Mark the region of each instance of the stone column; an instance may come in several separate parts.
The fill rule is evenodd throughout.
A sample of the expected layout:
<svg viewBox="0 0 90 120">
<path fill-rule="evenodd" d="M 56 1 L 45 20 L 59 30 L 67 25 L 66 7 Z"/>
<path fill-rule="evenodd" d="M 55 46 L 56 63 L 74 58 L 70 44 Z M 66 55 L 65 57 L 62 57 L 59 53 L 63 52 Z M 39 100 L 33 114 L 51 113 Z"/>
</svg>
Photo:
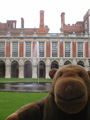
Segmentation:
<svg viewBox="0 0 90 120">
<path fill-rule="evenodd" d="M 60 58 L 60 62 L 59 66 L 60 68 L 64 65 L 64 61 L 63 58 Z"/>
<path fill-rule="evenodd" d="M 24 78 L 24 64 L 23 59 L 20 59 L 19 62 L 19 78 Z"/>
<path fill-rule="evenodd" d="M 11 64 L 10 59 L 6 59 L 6 71 L 5 78 L 11 78 Z"/>
<path fill-rule="evenodd" d="M 49 77 L 50 65 L 50 59 L 47 59 L 46 62 L 46 78 L 51 78 Z"/>
<path fill-rule="evenodd" d="M 87 58 L 84 63 L 85 63 L 85 68 L 88 72 L 89 68 L 89 62 Z"/>
<path fill-rule="evenodd" d="M 32 78 L 37 78 L 37 63 L 38 61 L 35 57 L 35 60 L 33 57 L 32 66 L 33 64 L 32 69 Z"/>
<path fill-rule="evenodd" d="M 76 65 L 77 65 L 77 62 L 75 58 L 73 60 L 73 64 Z"/>
</svg>

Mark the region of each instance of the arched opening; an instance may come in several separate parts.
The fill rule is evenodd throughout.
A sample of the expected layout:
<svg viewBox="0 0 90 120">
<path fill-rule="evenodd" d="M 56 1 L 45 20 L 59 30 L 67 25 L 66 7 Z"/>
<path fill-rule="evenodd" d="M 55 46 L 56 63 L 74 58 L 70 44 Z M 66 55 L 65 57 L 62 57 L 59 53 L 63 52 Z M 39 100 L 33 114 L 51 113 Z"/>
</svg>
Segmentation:
<svg viewBox="0 0 90 120">
<path fill-rule="evenodd" d="M 58 62 L 57 61 L 53 61 L 51 64 L 51 69 L 55 68 L 58 69 L 59 67 Z"/>
<path fill-rule="evenodd" d="M 69 61 L 65 61 L 64 65 L 67 65 L 72 63 Z"/>
<path fill-rule="evenodd" d="M 82 61 L 78 61 L 77 65 L 79 65 L 83 67 L 84 67 L 84 62 Z"/>
<path fill-rule="evenodd" d="M 24 65 L 24 78 L 32 78 L 32 63 L 30 61 L 26 61 Z"/>
<path fill-rule="evenodd" d="M 11 78 L 18 78 L 19 74 L 19 67 L 18 62 L 14 61 L 11 63 Z"/>
<path fill-rule="evenodd" d="M 2 61 L 0 61 L 0 78 L 5 78 L 5 63 Z"/>
<path fill-rule="evenodd" d="M 46 67 L 44 62 L 42 61 L 40 61 L 37 68 L 38 70 L 37 69 L 37 74 L 38 78 L 45 78 L 46 71 Z"/>
</svg>

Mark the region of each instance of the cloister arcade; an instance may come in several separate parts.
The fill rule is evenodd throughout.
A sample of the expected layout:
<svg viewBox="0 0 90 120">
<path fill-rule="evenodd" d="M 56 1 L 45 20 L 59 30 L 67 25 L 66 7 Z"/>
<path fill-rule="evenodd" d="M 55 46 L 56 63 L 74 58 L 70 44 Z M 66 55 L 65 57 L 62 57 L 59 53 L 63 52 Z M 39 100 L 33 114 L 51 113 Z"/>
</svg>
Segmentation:
<svg viewBox="0 0 90 120">
<path fill-rule="evenodd" d="M 5 65 L 4 61 L 0 61 L 0 78 L 4 78 L 5 76 Z"/>
<path fill-rule="evenodd" d="M 26 61 L 24 64 L 24 78 L 32 78 L 32 63 L 30 61 Z"/>
<path fill-rule="evenodd" d="M 56 69 L 60 68 L 59 62 L 55 60 L 51 61 L 52 62 L 48 65 L 50 66 L 48 66 L 45 61 L 42 60 L 37 62 L 36 66 L 34 65 L 33 64 L 31 61 L 27 60 L 27 62 L 26 60 L 22 66 L 21 66 L 23 69 L 23 78 L 35 78 L 33 77 L 34 75 L 32 74 L 36 74 L 36 78 L 47 78 L 47 75 L 45 74 L 49 74 L 45 71 L 47 70 L 47 65 L 48 67 L 49 69 L 48 70 L 55 68 L 58 68 Z M 10 74 L 10 78 L 21 78 L 19 77 L 20 71 L 21 70 L 20 67 L 19 61 L 18 63 L 15 59 L 13 62 L 12 60 L 9 67 L 11 68 L 10 71 L 11 69 Z M 6 68 L 7 70 L 6 66 L 7 66 L 5 62 L 4 61 L 0 61 L 0 77 L 3 78 L 7 78 L 6 75 L 6 70 L 7 72 Z M 80 60 L 80 61 L 77 62 L 77 65 L 82 65 L 80 66 L 85 67 L 85 63 L 84 62 Z M 72 64 L 71 61 L 68 60 L 64 62 L 64 65 L 71 64 Z M 35 71 L 33 70 L 34 68 L 35 66 L 37 70 Z"/>
</svg>

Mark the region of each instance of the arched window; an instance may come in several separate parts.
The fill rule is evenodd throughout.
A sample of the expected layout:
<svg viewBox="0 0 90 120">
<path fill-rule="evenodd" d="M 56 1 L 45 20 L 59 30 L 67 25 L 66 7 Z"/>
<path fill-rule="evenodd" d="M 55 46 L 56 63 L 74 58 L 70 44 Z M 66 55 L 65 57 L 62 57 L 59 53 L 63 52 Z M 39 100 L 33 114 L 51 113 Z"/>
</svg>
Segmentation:
<svg viewBox="0 0 90 120">
<path fill-rule="evenodd" d="M 65 61 L 64 65 L 67 65 L 72 63 L 69 61 Z"/>
<path fill-rule="evenodd" d="M 30 61 L 26 61 L 24 65 L 24 78 L 32 78 L 32 63 Z"/>
<path fill-rule="evenodd" d="M 83 67 L 84 67 L 84 62 L 82 61 L 78 61 L 77 65 L 79 65 Z"/>
<path fill-rule="evenodd" d="M 37 69 L 37 74 L 38 78 L 45 78 L 46 71 L 46 67 L 44 62 L 42 61 L 41 60 L 38 64 Z"/>
<path fill-rule="evenodd" d="M 5 78 L 5 63 L 2 61 L 0 61 L 0 78 Z"/>
<path fill-rule="evenodd" d="M 51 64 L 51 69 L 55 68 L 58 69 L 59 67 L 58 62 L 57 61 L 53 61 Z"/>
<path fill-rule="evenodd" d="M 18 62 L 14 61 L 11 63 L 11 78 L 18 78 L 19 74 L 19 67 Z"/>
</svg>

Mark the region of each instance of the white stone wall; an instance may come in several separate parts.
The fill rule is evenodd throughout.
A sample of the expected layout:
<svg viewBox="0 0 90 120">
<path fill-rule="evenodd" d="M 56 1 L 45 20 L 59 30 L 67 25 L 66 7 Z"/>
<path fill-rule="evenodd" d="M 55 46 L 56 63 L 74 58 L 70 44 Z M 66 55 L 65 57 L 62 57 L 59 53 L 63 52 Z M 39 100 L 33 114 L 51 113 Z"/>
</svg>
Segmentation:
<svg viewBox="0 0 90 120">
<path fill-rule="evenodd" d="M 79 62 L 77 61 L 82 61 L 84 64 L 84 66 L 86 70 L 90 70 L 89 64 L 90 54 L 90 38 L 85 36 L 84 37 L 80 36 L 82 37 L 71 36 L 67 37 L 61 36 L 60 38 L 58 33 L 56 37 L 56 34 L 52 34 L 51 38 L 48 33 L 48 36 L 43 37 L 39 38 L 37 37 L 39 36 L 33 36 L 30 38 L 26 38 L 28 37 L 21 39 L 23 38 L 17 38 L 11 37 L 10 39 L 8 38 L 0 38 L 0 41 L 5 41 L 5 45 L 6 43 L 6 41 L 9 40 L 11 44 L 10 49 L 10 58 L 6 58 L 6 56 L 4 58 L 0 58 L 0 60 L 4 61 L 5 63 L 5 78 L 11 78 L 11 62 L 15 60 L 16 61 L 18 62 L 19 66 L 19 78 L 24 78 L 24 64 L 26 61 L 30 61 L 32 64 L 32 78 L 37 78 L 37 66 L 39 61 L 44 61 L 46 68 L 45 74 L 46 72 L 45 78 L 49 78 L 49 74 L 48 76 L 49 71 L 51 68 L 51 64 L 53 61 L 57 61 L 60 68 L 61 67 L 62 67 L 66 61 L 70 61 L 72 64 L 76 64 Z M 84 46 L 83 53 L 84 51 L 84 56 L 81 58 L 77 57 L 77 51 L 76 52 L 76 58 L 74 58 L 72 57 L 72 53 L 73 51 L 71 51 L 71 57 L 67 58 L 65 57 L 64 52 L 65 54 L 65 47 L 64 49 L 65 43 L 65 41 L 67 41 L 71 42 L 71 50 L 72 50 L 72 42 L 75 41 L 76 43 L 76 47 L 78 42 L 83 42 Z M 33 41 L 38 41 L 36 42 L 43 41 L 45 42 L 45 56 L 42 58 L 34 57 L 33 59 Z M 31 49 L 32 49 L 31 53 L 31 57 L 30 58 L 26 58 L 25 55 L 25 41 L 31 41 Z M 18 41 L 18 56 L 17 58 L 13 58 L 12 55 L 12 42 L 14 41 Z M 53 41 L 57 41 L 58 43 L 58 57 L 57 57 L 55 58 L 52 57 L 52 43 Z M 24 49 L 23 54 L 24 52 L 24 56 L 23 58 L 21 57 L 20 59 L 19 54 L 19 42 L 22 41 L 24 42 Z M 46 42 L 49 41 L 50 41 L 50 58 L 48 57 L 47 59 L 46 54 Z M 85 41 L 87 40 L 89 44 L 88 43 L 88 47 L 89 57 L 87 58 L 85 58 Z M 63 41 L 63 55 L 64 55 L 63 58 L 61 58 L 59 57 L 60 55 L 60 41 Z M 76 49 L 77 50 L 77 46 Z M 6 47 L 5 50 L 6 51 Z M 6 54 L 6 52 L 4 53 Z"/>
<path fill-rule="evenodd" d="M 59 68 L 63 66 L 66 61 L 70 61 L 72 65 L 73 64 L 77 64 L 78 61 L 80 61 L 84 62 L 84 66 L 86 70 L 90 70 L 89 67 L 89 62 L 87 58 L 82 59 L 81 57 L 81 59 L 75 58 L 59 58 L 55 59 L 53 58 L 49 59 L 49 58 L 44 59 L 46 58 L 41 59 L 40 58 L 38 62 L 38 59 L 35 59 L 35 58 L 31 60 L 32 66 L 32 78 L 37 78 L 37 65 L 40 60 L 45 62 L 46 70 L 45 74 L 46 72 L 45 78 L 49 78 L 49 74 L 48 74 L 51 68 L 51 64 L 53 61 L 57 61 L 59 65 Z M 6 58 L 8 59 L 4 60 L 6 68 L 4 69 L 6 69 L 5 78 L 11 78 L 11 62 L 16 59 L 12 59 Z M 29 59 L 25 59 L 25 61 L 23 58 L 19 58 L 15 61 L 18 61 L 19 67 L 19 78 L 24 78 L 24 62 L 28 60 Z"/>
</svg>

